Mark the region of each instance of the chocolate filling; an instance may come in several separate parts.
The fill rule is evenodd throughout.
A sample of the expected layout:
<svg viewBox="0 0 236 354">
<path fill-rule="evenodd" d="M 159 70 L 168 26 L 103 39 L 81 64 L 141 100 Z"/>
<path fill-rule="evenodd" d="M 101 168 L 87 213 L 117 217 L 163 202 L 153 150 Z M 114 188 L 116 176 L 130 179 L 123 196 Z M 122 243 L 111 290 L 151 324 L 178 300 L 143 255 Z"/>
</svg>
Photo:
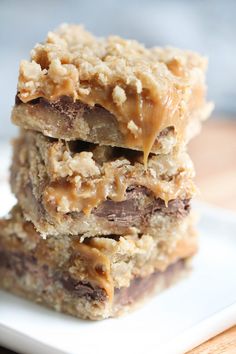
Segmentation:
<svg viewBox="0 0 236 354">
<path fill-rule="evenodd" d="M 135 186 L 129 188 L 126 192 L 126 200 L 121 202 L 116 202 L 109 200 L 105 201 L 97 208 L 93 212 L 96 216 L 103 217 L 109 221 L 121 224 L 124 226 L 133 226 L 141 223 L 145 224 L 148 223 L 148 219 L 155 213 L 158 213 L 164 216 L 171 216 L 179 218 L 187 216 L 190 210 L 190 199 L 177 199 L 169 201 L 167 205 L 165 203 L 161 198 L 152 197 L 152 193 L 148 189 L 144 187 Z M 147 195 L 150 199 L 150 203 L 148 203 L 145 207 L 140 203 L 140 199 L 143 195 Z"/>
<path fill-rule="evenodd" d="M 55 101 L 50 102 L 42 97 L 37 98 L 28 102 L 29 104 L 34 105 L 38 104 L 39 105 L 53 110 L 54 111 L 66 116 L 72 119 L 77 117 L 78 116 L 82 116 L 92 110 L 97 109 L 106 111 L 105 109 L 99 106 L 95 106 L 93 107 L 86 104 L 78 100 L 74 101 L 71 97 L 67 96 L 62 96 L 61 98 Z M 15 97 L 15 104 L 18 105 L 23 104 L 23 103 L 18 96 L 17 94 Z"/>
<path fill-rule="evenodd" d="M 73 128 L 73 121 L 77 118 L 89 116 L 92 114 L 92 116 L 105 116 L 110 119 L 108 121 L 112 122 L 116 124 L 116 119 L 114 115 L 101 106 L 99 105 L 90 106 L 78 100 L 74 101 L 71 97 L 67 96 L 63 96 L 55 101 L 49 101 L 42 97 L 37 98 L 28 102 L 28 104 L 33 105 L 38 105 L 50 111 L 50 110 L 63 116 L 67 118 L 67 122 L 68 128 Z M 166 136 L 170 130 L 174 130 L 174 127 L 171 126 L 164 129 L 160 132 L 159 136 Z M 15 97 L 15 105 L 19 105 L 23 103 L 17 95 Z"/>
<path fill-rule="evenodd" d="M 106 291 L 103 289 L 88 282 L 84 281 L 79 281 L 71 277 L 67 272 L 63 272 L 59 271 L 55 272 L 53 276 L 50 276 L 49 268 L 47 264 L 42 265 L 38 265 L 35 256 L 31 254 L 27 255 L 22 252 L 12 252 L 0 250 L 0 268 L 5 268 L 14 271 L 18 277 L 22 277 L 27 273 L 34 273 L 36 277 L 38 275 L 44 279 L 52 282 L 57 281 L 61 283 L 65 290 L 69 292 L 71 296 L 82 298 L 81 297 L 85 298 L 89 301 L 95 301 L 104 302 L 107 297 Z"/>
<path fill-rule="evenodd" d="M 159 279 L 162 284 L 162 288 L 166 288 L 171 285 L 175 274 L 185 269 L 185 262 L 182 258 L 176 262 L 168 267 L 164 272 L 157 271 L 144 278 L 138 277 L 132 280 L 129 287 L 123 287 L 119 289 L 115 289 L 115 302 L 121 306 L 130 305 L 141 298 L 148 294 L 152 293 L 155 289 Z"/>
<path fill-rule="evenodd" d="M 68 274 L 64 273 L 62 277 L 61 275 L 60 281 L 63 285 L 64 289 L 65 289 L 71 294 L 73 294 L 73 296 L 81 297 L 85 297 L 88 301 L 96 301 L 103 302 L 106 300 L 107 296 L 105 290 L 97 286 L 93 286 L 91 283 L 84 281 L 77 281 Z"/>
<path fill-rule="evenodd" d="M 99 105 L 91 106 L 82 102 L 78 100 L 74 101 L 71 97 L 67 96 L 62 96 L 61 98 L 55 101 L 50 102 L 42 97 L 29 101 L 28 104 L 32 105 L 36 105 L 39 107 L 45 108 L 47 111 L 56 113 L 66 118 L 66 124 L 68 129 L 72 129 L 74 120 L 76 119 L 96 116 L 97 117 L 101 116 L 104 117 L 104 116 L 111 122 L 117 124 L 115 116 L 105 109 Z M 23 103 L 16 94 L 15 105 L 19 105 Z"/>
<path fill-rule="evenodd" d="M 126 194 L 126 200 L 120 202 L 116 202 L 111 200 L 107 200 L 101 203 L 98 207 L 93 209 L 91 213 L 98 217 L 105 218 L 111 225 L 114 224 L 121 227 L 136 227 L 140 225 L 144 226 L 148 226 L 150 217 L 157 213 L 161 215 L 180 219 L 186 217 L 189 213 L 191 209 L 190 203 L 190 199 L 177 199 L 169 201 L 167 205 L 165 203 L 161 198 L 155 198 L 152 192 L 144 187 L 138 186 L 128 187 Z M 45 208 L 41 201 L 37 201 L 32 192 L 32 186 L 29 182 L 25 187 L 25 192 L 28 198 L 31 202 L 31 207 L 36 209 L 41 218 L 45 218 L 46 214 Z M 82 212 L 71 212 L 67 214 L 75 220 L 81 215 L 83 215 Z M 147 201 L 144 206 L 142 202 L 140 202 L 145 194 L 150 200 L 147 199 Z"/>
<path fill-rule="evenodd" d="M 14 270 L 19 277 L 23 276 L 28 270 L 28 266 L 29 264 L 34 265 L 38 264 L 36 258 L 32 255 L 25 255 L 24 253 L 18 252 L 7 252 L 3 250 L 0 250 L 0 268 L 4 268 L 12 270 Z"/>
<path fill-rule="evenodd" d="M 103 302 L 107 299 L 107 295 L 104 289 L 94 285 L 87 281 L 78 281 L 72 277 L 68 272 L 63 272 L 59 271 L 55 272 L 53 276 L 50 276 L 48 265 L 43 265 L 39 266 L 37 263 L 37 259 L 32 255 L 26 255 L 22 252 L 12 252 L 0 250 L 0 268 L 5 268 L 14 271 L 19 278 L 26 273 L 30 273 L 36 276 L 38 275 L 48 283 L 49 281 L 53 282 L 58 281 L 61 283 L 65 290 L 69 292 L 71 296 L 82 298 L 85 298 L 89 301 L 94 301 Z M 122 306 L 131 304 L 145 295 L 153 291 L 159 279 L 163 289 L 170 286 L 174 277 L 175 273 L 185 269 L 185 261 L 180 259 L 175 263 L 171 265 L 163 272 L 157 271 L 144 278 L 138 277 L 132 280 L 129 287 L 123 287 L 119 289 L 115 288 L 115 304 Z"/>
</svg>

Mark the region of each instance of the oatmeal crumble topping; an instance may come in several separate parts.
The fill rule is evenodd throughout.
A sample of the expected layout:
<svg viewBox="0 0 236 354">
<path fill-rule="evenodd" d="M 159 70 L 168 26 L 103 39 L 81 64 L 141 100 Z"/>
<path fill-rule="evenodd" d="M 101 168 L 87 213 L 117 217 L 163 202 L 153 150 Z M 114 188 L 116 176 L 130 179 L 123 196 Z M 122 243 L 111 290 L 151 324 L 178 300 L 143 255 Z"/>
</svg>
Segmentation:
<svg viewBox="0 0 236 354">
<path fill-rule="evenodd" d="M 44 44 L 37 44 L 31 53 L 31 61 L 21 61 L 18 85 L 18 94 L 21 101 L 25 103 L 39 97 L 43 97 L 50 101 L 56 100 L 63 96 L 68 96 L 92 106 L 97 104 L 103 107 L 115 115 L 119 123 L 121 131 L 125 132 L 129 141 L 142 141 L 145 162 L 158 134 L 167 127 L 173 126 L 178 134 L 182 139 L 189 118 L 193 112 L 206 106 L 205 95 L 205 72 L 207 63 L 206 59 L 195 53 L 172 48 L 146 48 L 141 44 L 133 40 L 126 40 L 116 36 L 112 36 L 105 38 L 97 38 L 83 29 L 80 25 L 61 25 L 55 32 L 49 32 Z"/>
</svg>

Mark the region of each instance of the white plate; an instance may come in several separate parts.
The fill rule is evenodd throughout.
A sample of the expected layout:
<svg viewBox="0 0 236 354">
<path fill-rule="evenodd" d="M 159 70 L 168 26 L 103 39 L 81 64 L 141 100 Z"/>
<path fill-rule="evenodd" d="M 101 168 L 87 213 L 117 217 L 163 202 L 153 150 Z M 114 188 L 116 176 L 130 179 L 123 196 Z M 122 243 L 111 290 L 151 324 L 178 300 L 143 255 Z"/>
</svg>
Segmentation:
<svg viewBox="0 0 236 354">
<path fill-rule="evenodd" d="M 63 353 L 73 353 L 90 354 L 95 353 L 110 354 L 133 353 L 138 354 L 171 353 L 169 354 L 183 353 L 231 326 L 236 324 L 236 283 L 235 279 L 236 267 L 236 214 L 198 204 L 196 207 L 202 215 L 199 228 L 201 234 L 200 241 L 200 250 L 193 263 L 193 271 L 191 275 L 174 286 L 153 298 L 138 310 L 124 317 L 97 322 L 84 321 L 52 311 L 4 292 L 0 292 L 0 343 L 18 352 L 34 354 Z M 1 169 L 0 178 L 0 193 L 1 197 L 0 214 L 6 212 L 14 200 L 10 194 Z"/>
</svg>

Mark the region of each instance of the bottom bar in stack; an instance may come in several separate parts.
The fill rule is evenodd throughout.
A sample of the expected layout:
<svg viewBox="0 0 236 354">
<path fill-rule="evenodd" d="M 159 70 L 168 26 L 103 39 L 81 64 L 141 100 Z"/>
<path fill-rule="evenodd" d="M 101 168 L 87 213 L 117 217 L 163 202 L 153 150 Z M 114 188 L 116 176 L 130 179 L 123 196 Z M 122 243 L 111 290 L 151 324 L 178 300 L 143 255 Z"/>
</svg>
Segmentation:
<svg viewBox="0 0 236 354">
<path fill-rule="evenodd" d="M 51 307 L 58 311 L 64 312 L 82 318 L 87 318 L 95 320 L 116 316 L 126 311 L 134 305 L 139 303 L 147 294 L 163 290 L 189 271 L 189 262 L 185 262 L 197 251 L 196 233 L 193 228 L 193 218 L 190 214 L 184 218 L 173 221 L 163 233 L 159 230 L 156 235 L 140 234 L 114 235 L 85 238 L 81 236 L 65 236 L 60 238 L 50 237 L 43 239 L 35 229 L 32 223 L 25 221 L 20 208 L 16 205 L 8 218 L 0 220 L 0 287 L 34 301 Z"/>
</svg>

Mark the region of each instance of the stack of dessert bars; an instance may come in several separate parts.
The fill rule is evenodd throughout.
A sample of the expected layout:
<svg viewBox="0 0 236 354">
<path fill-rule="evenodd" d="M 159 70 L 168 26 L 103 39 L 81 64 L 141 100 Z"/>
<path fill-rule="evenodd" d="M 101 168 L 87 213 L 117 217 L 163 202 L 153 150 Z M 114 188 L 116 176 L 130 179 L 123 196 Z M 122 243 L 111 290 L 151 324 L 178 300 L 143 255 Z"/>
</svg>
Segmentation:
<svg viewBox="0 0 236 354">
<path fill-rule="evenodd" d="M 146 48 L 137 42 L 113 36 L 106 38 L 96 38 L 78 25 L 63 25 L 54 32 L 49 32 L 46 41 L 35 46 L 31 53 L 31 61 L 22 61 L 20 65 L 18 89 L 12 115 L 12 121 L 21 128 L 19 136 L 14 142 L 14 152 L 11 170 L 11 187 L 18 201 L 8 216 L 0 221 L 0 286 L 11 292 L 66 313 L 83 318 L 102 319 L 120 314 L 155 289 L 161 291 L 187 272 L 187 260 L 193 256 L 198 248 L 193 216 L 190 211 L 191 199 L 195 193 L 193 165 L 186 151 L 186 145 L 190 138 L 198 132 L 202 121 L 208 117 L 212 109 L 212 104 L 205 101 L 206 91 L 205 81 L 206 59 L 195 53 L 172 48 Z"/>
</svg>

